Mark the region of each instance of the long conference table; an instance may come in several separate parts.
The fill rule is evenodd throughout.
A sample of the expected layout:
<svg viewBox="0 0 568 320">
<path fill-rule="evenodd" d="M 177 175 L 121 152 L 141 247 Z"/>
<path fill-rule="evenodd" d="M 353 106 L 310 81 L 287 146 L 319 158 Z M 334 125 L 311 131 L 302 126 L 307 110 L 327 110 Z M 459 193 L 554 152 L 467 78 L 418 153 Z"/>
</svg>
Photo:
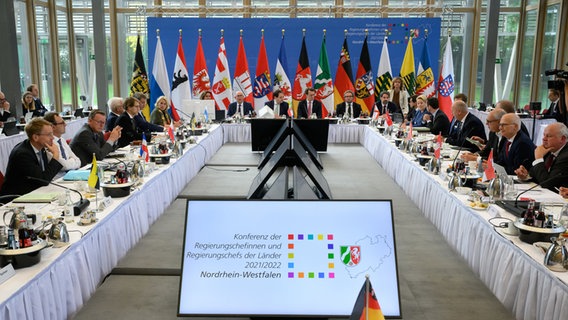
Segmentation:
<svg viewBox="0 0 568 320">
<path fill-rule="evenodd" d="M 7 167 L 9 157 L 10 153 L 15 146 L 19 143 L 27 138 L 27 136 L 23 130 L 19 134 L 8 136 L 0 135 L 0 171 L 3 175 Z M 88 118 L 78 118 L 78 119 L 67 121 L 66 131 L 63 135 L 63 139 L 72 139 L 76 133 L 86 122 Z"/>
<path fill-rule="evenodd" d="M 18 270 L 15 276 L 0 286 L 0 319 L 11 319 L 66 318 L 75 314 L 94 292 L 101 281 L 148 230 L 151 225 L 167 208 L 183 188 L 199 171 L 225 142 L 249 142 L 251 138 L 249 124 L 225 124 L 210 130 L 209 134 L 200 138 L 197 145 L 191 145 L 184 155 L 150 175 L 139 189 L 123 200 L 113 201 L 111 206 L 99 215 L 100 222 L 83 228 L 84 237 L 73 236 L 71 245 L 63 249 L 44 249 L 41 262 L 35 266 Z M 504 305 L 519 319 L 568 319 L 568 273 L 553 273 L 542 264 L 543 253 L 533 246 L 522 242 L 516 237 L 508 236 L 497 230 L 488 221 L 491 215 L 488 211 L 474 211 L 466 204 L 464 196 L 449 194 L 442 177 L 429 174 L 407 154 L 401 152 L 388 140 L 372 128 L 360 125 L 330 125 L 329 143 L 360 143 L 401 187 L 444 236 L 450 245 L 466 260 L 470 267 Z M 501 216 L 513 218 L 513 216 L 501 210 Z"/>
</svg>

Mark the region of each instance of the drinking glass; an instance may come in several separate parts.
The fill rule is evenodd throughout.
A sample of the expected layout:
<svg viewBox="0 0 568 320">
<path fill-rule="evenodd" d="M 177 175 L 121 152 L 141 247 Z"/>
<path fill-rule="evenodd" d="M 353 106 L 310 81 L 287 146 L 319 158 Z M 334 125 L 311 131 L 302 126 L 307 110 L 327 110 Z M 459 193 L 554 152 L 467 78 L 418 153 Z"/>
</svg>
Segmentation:
<svg viewBox="0 0 568 320">
<path fill-rule="evenodd" d="M 505 193 L 504 191 L 505 199 L 508 200 L 515 200 L 517 196 L 517 187 L 516 187 L 512 178 L 507 178 L 505 181 Z"/>
</svg>

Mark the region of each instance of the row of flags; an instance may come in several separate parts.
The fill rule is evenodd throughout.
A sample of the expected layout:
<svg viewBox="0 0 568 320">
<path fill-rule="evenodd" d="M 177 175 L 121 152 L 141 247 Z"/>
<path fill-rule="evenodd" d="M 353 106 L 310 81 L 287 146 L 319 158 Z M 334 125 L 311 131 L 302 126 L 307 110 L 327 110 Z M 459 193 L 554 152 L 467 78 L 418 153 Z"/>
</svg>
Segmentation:
<svg viewBox="0 0 568 320">
<path fill-rule="evenodd" d="M 315 79 L 313 82 L 304 35 L 295 75 L 292 77 L 286 69 L 287 61 L 284 35 L 283 35 L 273 78 L 270 73 L 263 34 L 261 39 L 255 75 L 250 74 L 242 34 L 240 39 L 233 79 L 231 77 L 223 35 L 221 36 L 213 80 L 211 84 L 202 45 L 202 38 L 199 34 L 193 69 L 193 75 L 190 79 L 183 50 L 181 32 L 180 34 L 174 68 L 169 77 L 161 41 L 158 34 L 150 83 L 145 70 L 139 36 L 137 40 L 134 68 L 131 84 L 131 94 L 135 92 L 151 93 L 155 97 L 163 95 L 170 101 L 172 117 L 175 121 L 179 120 L 177 109 L 181 107 L 182 101 L 189 99 L 199 99 L 204 92 L 211 91 L 217 110 L 225 110 L 234 99 L 234 92 L 239 91 L 243 92 L 246 101 L 251 103 L 254 108 L 262 108 L 267 101 L 273 100 L 273 92 L 278 89 L 283 92 L 288 102 L 292 104 L 294 114 L 297 114 L 297 106 L 300 101 L 305 99 L 305 89 L 311 87 L 316 88 L 316 99 L 320 100 L 324 107 L 322 111 L 324 117 L 333 112 L 335 105 L 342 102 L 345 91 L 350 90 L 355 93 L 356 101 L 366 113 L 371 111 L 381 92 L 391 89 L 393 77 L 387 41 L 383 42 L 377 74 L 373 75 L 370 56 L 366 36 L 363 44 L 354 80 L 350 56 L 346 37 L 341 48 L 335 79 L 331 79 L 331 73 L 328 59 L 325 33 L 323 37 Z M 438 93 L 441 108 L 451 119 L 451 106 L 454 92 L 452 51 L 450 37 L 448 36 L 437 88 L 428 52 L 427 40 L 424 44 L 417 71 L 415 67 L 412 40 L 410 36 L 400 71 L 400 76 L 409 95 L 420 94 L 432 97 Z M 148 118 L 153 108 L 147 105 L 143 109 L 143 114 Z"/>
</svg>

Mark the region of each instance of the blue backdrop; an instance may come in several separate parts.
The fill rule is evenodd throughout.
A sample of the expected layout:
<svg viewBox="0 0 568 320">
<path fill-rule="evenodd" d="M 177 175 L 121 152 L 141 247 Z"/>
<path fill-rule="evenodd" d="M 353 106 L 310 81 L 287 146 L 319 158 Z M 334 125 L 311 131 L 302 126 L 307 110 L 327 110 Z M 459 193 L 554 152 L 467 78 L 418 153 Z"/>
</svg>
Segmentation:
<svg viewBox="0 0 568 320">
<path fill-rule="evenodd" d="M 190 80 L 192 76 L 198 36 L 198 29 L 202 29 L 202 42 L 210 79 L 213 80 L 220 40 L 220 30 L 224 29 L 225 44 L 231 77 L 234 77 L 234 73 L 239 41 L 239 30 L 243 29 L 243 39 L 251 75 L 254 77 L 262 30 L 263 28 L 272 81 L 281 42 L 282 29 L 285 29 L 285 43 L 288 62 L 287 73 L 292 82 L 298 61 L 302 39 L 302 29 L 306 29 L 306 42 L 312 75 L 315 80 L 323 32 L 326 28 L 326 38 L 327 50 L 332 77 L 334 80 L 344 35 L 344 29 L 348 31 L 348 44 L 352 62 L 353 78 L 355 78 L 361 49 L 365 35 L 364 29 L 368 29 L 368 43 L 373 73 L 376 77 L 384 36 L 388 35 L 388 46 L 393 74 L 398 76 L 407 45 L 409 35 L 413 31 L 416 36 L 413 40 L 415 70 L 418 65 L 426 38 L 426 30 L 428 30 L 428 49 L 434 74 L 434 79 L 438 80 L 440 53 L 440 18 L 264 18 L 147 18 L 149 63 L 147 67 L 148 75 L 152 77 L 151 72 L 153 65 L 156 42 L 156 30 L 160 29 L 160 35 L 167 67 L 171 79 L 176 55 L 180 28 L 182 32 L 183 46 Z"/>
</svg>

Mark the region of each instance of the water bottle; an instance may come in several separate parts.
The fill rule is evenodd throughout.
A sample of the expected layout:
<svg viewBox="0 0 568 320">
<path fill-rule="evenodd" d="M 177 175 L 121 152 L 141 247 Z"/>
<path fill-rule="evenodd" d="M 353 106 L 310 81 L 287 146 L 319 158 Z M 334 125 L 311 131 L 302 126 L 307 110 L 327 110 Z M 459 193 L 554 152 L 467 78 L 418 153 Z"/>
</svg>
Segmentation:
<svg viewBox="0 0 568 320">
<path fill-rule="evenodd" d="M 66 190 L 65 198 L 65 202 L 63 211 L 64 211 L 65 222 L 68 223 L 74 222 L 74 205 L 71 199 L 70 192 L 70 190 Z"/>
</svg>

